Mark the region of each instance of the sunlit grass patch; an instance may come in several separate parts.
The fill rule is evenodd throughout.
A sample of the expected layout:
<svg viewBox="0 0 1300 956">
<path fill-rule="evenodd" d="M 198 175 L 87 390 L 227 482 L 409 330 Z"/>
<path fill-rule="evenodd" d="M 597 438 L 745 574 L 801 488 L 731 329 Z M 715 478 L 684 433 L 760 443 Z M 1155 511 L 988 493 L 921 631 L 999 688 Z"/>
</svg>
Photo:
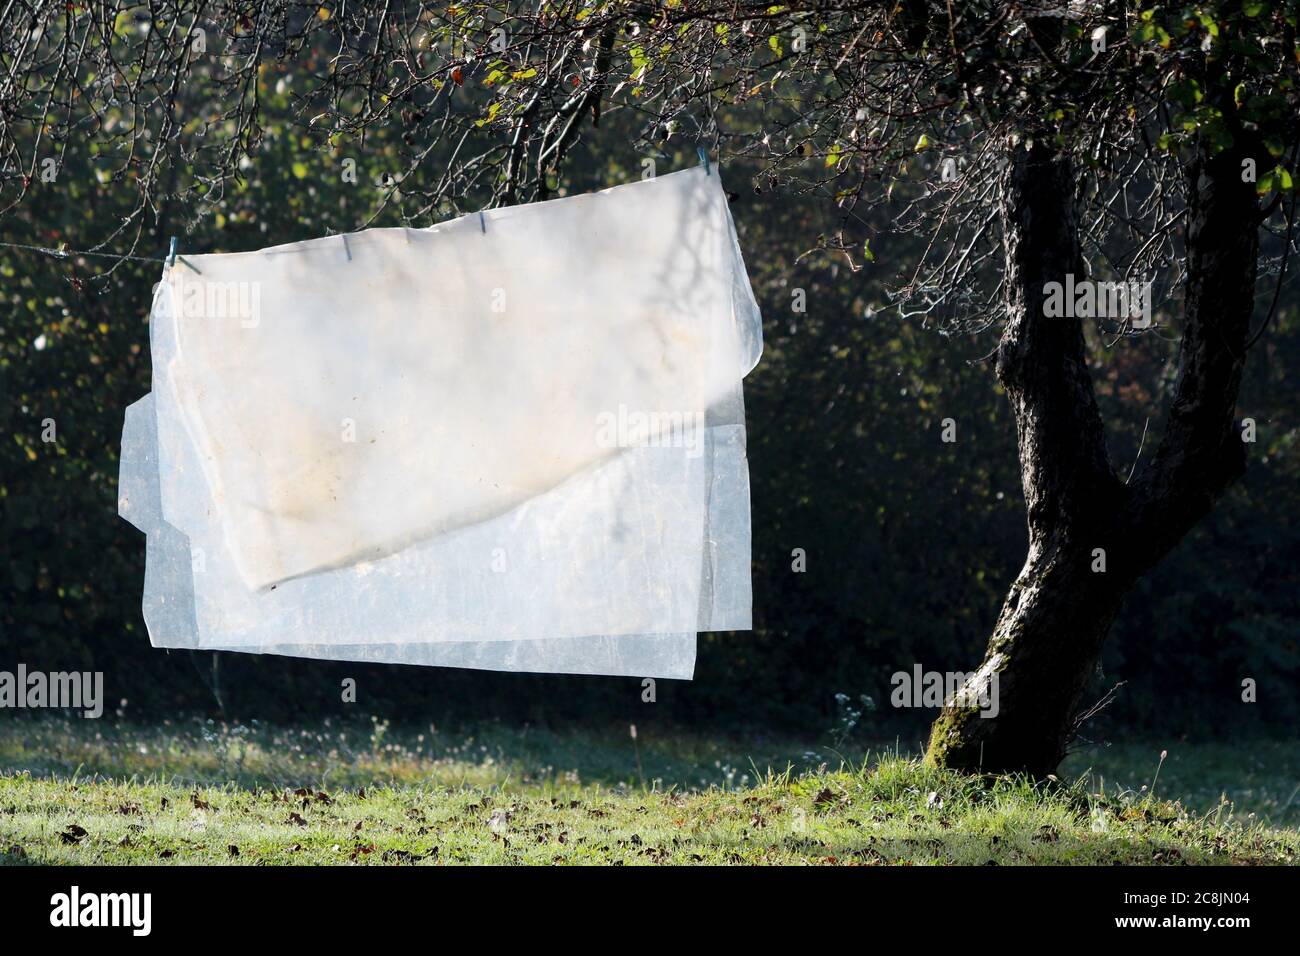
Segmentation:
<svg viewBox="0 0 1300 956">
<path fill-rule="evenodd" d="M 886 751 L 837 759 L 814 748 L 769 743 L 748 749 L 728 741 L 631 739 L 620 736 L 490 728 L 474 733 L 449 735 L 434 728 L 394 730 L 378 722 L 310 729 L 208 724 L 144 728 L 76 721 L 12 722 L 0 726 L 0 850 L 9 863 L 682 864 L 1292 863 L 1300 837 L 1216 800 L 1193 809 L 1173 799 L 1193 761 L 1166 762 L 1155 788 L 1099 783 L 1101 774 L 1036 783 L 1020 778 L 980 779 L 935 770 L 904 754 Z M 1115 762 L 1105 775 L 1112 782 L 1140 769 L 1136 753 L 1131 768 Z"/>
</svg>

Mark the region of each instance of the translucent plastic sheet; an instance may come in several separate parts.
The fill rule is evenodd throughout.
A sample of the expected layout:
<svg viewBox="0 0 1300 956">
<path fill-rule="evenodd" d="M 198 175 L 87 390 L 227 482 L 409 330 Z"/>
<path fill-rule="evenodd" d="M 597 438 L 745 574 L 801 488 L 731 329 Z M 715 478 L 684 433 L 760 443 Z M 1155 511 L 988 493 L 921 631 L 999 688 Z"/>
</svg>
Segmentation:
<svg viewBox="0 0 1300 956">
<path fill-rule="evenodd" d="M 154 391 L 126 411 L 119 512 L 148 535 L 144 612 L 153 645 L 508 670 L 691 677 L 697 632 L 750 627 L 749 500 L 741 379 L 760 357 L 761 326 L 717 172 L 694 169 L 593 194 L 468 216 L 424 230 L 382 229 L 239 254 L 195 256 L 166 269 L 151 315 Z"/>
</svg>

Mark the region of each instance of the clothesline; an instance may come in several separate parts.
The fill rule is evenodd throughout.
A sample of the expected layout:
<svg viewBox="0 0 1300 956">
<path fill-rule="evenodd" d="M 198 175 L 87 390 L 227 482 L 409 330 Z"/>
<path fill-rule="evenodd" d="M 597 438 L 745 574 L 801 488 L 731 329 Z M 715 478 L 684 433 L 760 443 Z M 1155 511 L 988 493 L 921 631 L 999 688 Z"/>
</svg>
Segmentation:
<svg viewBox="0 0 1300 956">
<path fill-rule="evenodd" d="M 114 259 L 118 261 L 128 260 L 169 264 L 178 260 L 196 273 L 200 271 L 183 257 L 175 255 L 176 239 L 171 240 L 171 251 L 168 256 L 156 257 L 89 251 L 81 251 L 58 249 L 36 245 L 0 242 L 0 247 L 11 248 L 39 253 L 59 259 L 67 259 L 79 256 L 89 256 Z"/>
<path fill-rule="evenodd" d="M 171 240 L 171 250 L 167 256 L 143 256 L 92 251 L 73 251 L 28 244 L 0 242 L 0 247 L 11 248 L 43 254 L 57 259 L 67 259 L 79 256 L 90 256 L 113 259 L 120 261 L 126 260 L 168 263 L 172 261 L 179 261 L 195 271 L 199 271 L 182 257 L 175 255 L 176 239 Z M 711 174 L 711 167 L 707 151 L 702 147 L 697 147 L 697 154 L 707 176 Z M 479 218 L 482 224 L 482 212 Z"/>
<path fill-rule="evenodd" d="M 155 257 L 92 251 L 82 251 L 59 249 L 35 245 L 4 242 L 0 242 L 0 247 L 12 248 L 44 254 L 55 258 L 64 259 L 82 256 L 90 256 L 120 260 L 126 260 L 160 262 L 167 262 L 166 257 L 161 256 Z"/>
</svg>

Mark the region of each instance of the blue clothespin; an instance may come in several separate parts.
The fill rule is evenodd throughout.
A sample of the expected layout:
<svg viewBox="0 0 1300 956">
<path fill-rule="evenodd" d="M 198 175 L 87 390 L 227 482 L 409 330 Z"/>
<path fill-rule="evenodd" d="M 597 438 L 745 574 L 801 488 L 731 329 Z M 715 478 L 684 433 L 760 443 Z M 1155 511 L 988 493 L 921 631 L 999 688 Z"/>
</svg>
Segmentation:
<svg viewBox="0 0 1300 956">
<path fill-rule="evenodd" d="M 710 163 L 708 155 L 704 147 L 698 145 L 697 151 L 700 161 L 704 168 L 707 175 L 710 175 Z"/>
<path fill-rule="evenodd" d="M 168 267 L 174 266 L 177 261 L 179 261 L 197 274 L 201 274 L 201 270 L 185 259 L 177 255 L 177 250 L 178 242 L 177 237 L 173 236 L 170 240 L 169 252 L 165 262 Z"/>
</svg>

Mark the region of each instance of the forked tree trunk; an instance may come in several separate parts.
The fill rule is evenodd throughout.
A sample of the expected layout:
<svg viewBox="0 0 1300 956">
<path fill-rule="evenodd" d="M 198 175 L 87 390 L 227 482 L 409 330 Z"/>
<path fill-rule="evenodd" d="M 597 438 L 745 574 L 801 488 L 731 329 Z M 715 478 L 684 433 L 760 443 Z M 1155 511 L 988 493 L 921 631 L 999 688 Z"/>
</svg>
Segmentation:
<svg viewBox="0 0 1300 956">
<path fill-rule="evenodd" d="M 1000 195 L 1005 261 L 1007 324 L 998 348 L 997 371 L 1015 413 L 1029 536 L 1028 559 L 1005 601 L 982 664 L 965 686 L 966 697 L 950 699 L 933 727 L 927 758 L 932 764 L 970 771 L 1025 772 L 1040 778 L 1056 769 L 1074 732 L 1079 705 L 1123 598 L 1138 578 L 1176 544 L 1242 471 L 1245 457 L 1233 421 L 1254 294 L 1258 212 L 1252 185 L 1241 182 L 1241 149 L 1200 157 L 1192 169 L 1187 234 L 1188 277 L 1180 374 L 1164 437 L 1149 464 L 1127 486 L 1111 468 L 1088 367 L 1081 321 L 1044 316 L 1044 283 L 1085 278 L 1073 206 L 1074 174 L 1069 162 L 1044 142 L 1012 145 Z M 976 700 L 997 673 L 998 708 L 986 718 Z"/>
</svg>

